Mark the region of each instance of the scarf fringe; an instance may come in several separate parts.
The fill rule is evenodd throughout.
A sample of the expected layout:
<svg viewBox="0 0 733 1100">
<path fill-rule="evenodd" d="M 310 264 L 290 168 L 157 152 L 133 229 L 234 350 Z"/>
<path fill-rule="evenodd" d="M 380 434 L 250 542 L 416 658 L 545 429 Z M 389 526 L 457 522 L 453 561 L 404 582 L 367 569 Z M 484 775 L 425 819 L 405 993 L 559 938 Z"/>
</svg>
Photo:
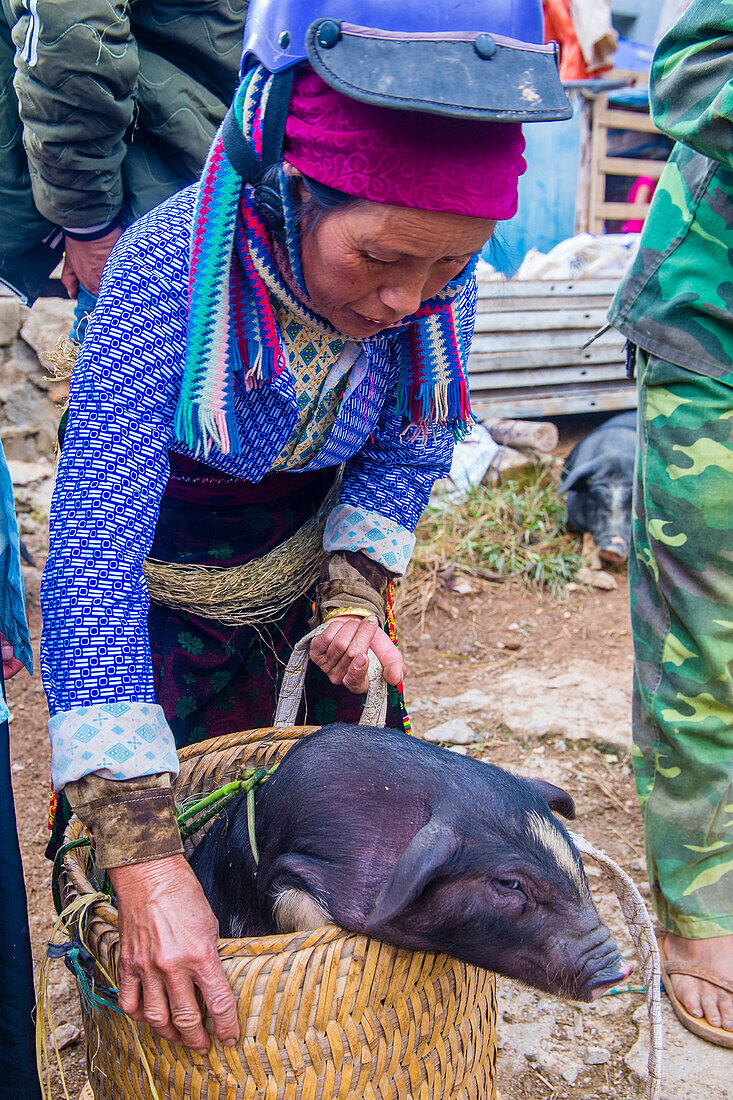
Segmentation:
<svg viewBox="0 0 733 1100">
<path fill-rule="evenodd" d="M 190 448 L 196 457 L 206 457 L 213 446 L 223 454 L 239 453 L 241 444 L 238 422 L 234 410 L 214 410 L 202 403 L 188 403 L 184 405 L 179 404 L 175 416 L 174 425 L 176 438 Z"/>
</svg>

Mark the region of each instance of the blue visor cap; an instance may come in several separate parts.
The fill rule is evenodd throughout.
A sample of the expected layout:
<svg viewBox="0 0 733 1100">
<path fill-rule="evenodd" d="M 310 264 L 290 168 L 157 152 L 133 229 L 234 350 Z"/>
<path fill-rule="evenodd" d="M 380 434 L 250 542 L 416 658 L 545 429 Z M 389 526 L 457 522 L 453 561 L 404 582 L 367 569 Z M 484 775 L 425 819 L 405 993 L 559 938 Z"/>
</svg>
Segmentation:
<svg viewBox="0 0 733 1100">
<path fill-rule="evenodd" d="M 529 45 L 485 32 L 476 35 L 456 32 L 448 36 L 439 33 L 402 35 L 323 19 L 310 27 L 307 38 L 308 60 L 325 82 L 349 97 L 383 107 L 424 112 L 467 119 L 522 122 L 570 119 L 573 112 L 560 82 L 555 45 Z"/>
<path fill-rule="evenodd" d="M 519 122 L 563 120 L 573 115 L 559 77 L 556 44 L 545 44 L 540 0 L 496 0 L 489 6 L 485 0 L 355 0 L 348 4 L 335 0 L 251 0 L 245 29 L 242 74 L 259 62 L 272 72 L 279 72 L 307 60 L 327 83 L 350 98 L 389 108 L 418 111 L 461 118 Z M 348 11 L 349 21 L 338 17 Z"/>
</svg>

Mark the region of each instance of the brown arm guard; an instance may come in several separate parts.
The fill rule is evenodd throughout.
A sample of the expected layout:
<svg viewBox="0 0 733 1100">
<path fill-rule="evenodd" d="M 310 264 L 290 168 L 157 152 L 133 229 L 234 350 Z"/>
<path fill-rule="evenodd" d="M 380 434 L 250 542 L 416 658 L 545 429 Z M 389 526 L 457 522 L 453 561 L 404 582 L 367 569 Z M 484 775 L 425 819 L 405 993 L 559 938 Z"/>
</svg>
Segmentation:
<svg viewBox="0 0 733 1100">
<path fill-rule="evenodd" d="M 92 774 L 65 785 L 64 792 L 73 810 L 93 835 L 95 843 L 95 862 L 99 868 L 117 867 L 149 861 L 183 852 L 183 847 L 174 811 L 174 793 L 168 772 L 160 774 L 118 781 L 105 779 Z"/>
<path fill-rule="evenodd" d="M 316 594 L 316 612 L 310 624 L 314 627 L 319 624 L 327 611 L 337 608 L 351 606 L 364 608 L 375 613 L 382 629 L 385 625 L 387 590 L 393 574 L 360 552 L 338 551 L 327 556 L 322 567 Z"/>
</svg>

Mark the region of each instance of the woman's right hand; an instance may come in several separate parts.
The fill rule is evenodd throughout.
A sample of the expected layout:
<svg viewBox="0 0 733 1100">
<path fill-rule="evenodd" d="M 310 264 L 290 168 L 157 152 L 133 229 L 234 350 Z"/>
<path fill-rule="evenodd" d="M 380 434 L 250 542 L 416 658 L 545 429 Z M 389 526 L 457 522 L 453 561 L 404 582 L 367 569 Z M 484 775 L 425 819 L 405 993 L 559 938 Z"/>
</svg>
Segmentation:
<svg viewBox="0 0 733 1100">
<path fill-rule="evenodd" d="M 200 989 L 213 1020 L 216 1036 L 227 1046 L 232 1046 L 240 1035 L 235 1000 L 217 952 L 218 923 L 191 868 L 183 855 L 174 855 L 148 862 L 113 868 L 109 872 L 117 896 L 121 939 L 119 1007 L 135 1020 L 148 1022 L 163 1038 L 205 1052 L 210 1046 L 210 1037 L 204 1027 L 194 988 Z"/>
</svg>

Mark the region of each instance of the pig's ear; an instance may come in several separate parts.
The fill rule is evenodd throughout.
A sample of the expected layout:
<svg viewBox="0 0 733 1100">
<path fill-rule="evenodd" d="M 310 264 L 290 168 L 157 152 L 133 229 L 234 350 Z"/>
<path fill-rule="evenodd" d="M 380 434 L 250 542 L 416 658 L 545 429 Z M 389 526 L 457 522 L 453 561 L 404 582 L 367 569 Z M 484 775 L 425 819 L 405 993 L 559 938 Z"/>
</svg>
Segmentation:
<svg viewBox="0 0 733 1100">
<path fill-rule="evenodd" d="M 390 879 L 383 887 L 377 897 L 374 908 L 366 919 L 364 930 L 368 932 L 389 920 L 405 909 L 439 873 L 459 848 L 459 840 L 451 828 L 434 817 L 415 835 L 395 865 Z"/>
<path fill-rule="evenodd" d="M 558 487 L 558 492 L 562 494 L 574 488 L 581 488 L 583 483 L 596 471 L 596 461 L 588 461 L 571 470 L 567 477 Z"/>
<path fill-rule="evenodd" d="M 574 801 L 570 795 L 562 789 L 542 779 L 531 778 L 527 780 L 539 795 L 546 801 L 552 811 L 561 815 L 569 820 L 574 820 L 576 816 Z"/>
</svg>

